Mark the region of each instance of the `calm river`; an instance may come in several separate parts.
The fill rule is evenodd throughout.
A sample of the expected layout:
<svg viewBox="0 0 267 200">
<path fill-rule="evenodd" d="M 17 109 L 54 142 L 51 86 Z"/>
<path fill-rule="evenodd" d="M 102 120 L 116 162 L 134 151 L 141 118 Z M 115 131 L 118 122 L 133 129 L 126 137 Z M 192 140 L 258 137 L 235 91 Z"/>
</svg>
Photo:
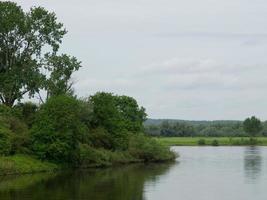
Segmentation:
<svg viewBox="0 0 267 200">
<path fill-rule="evenodd" d="M 173 147 L 180 155 L 176 163 L 168 164 L 132 165 L 106 169 L 90 170 L 52 174 L 41 174 L 18 176 L 0 177 L 0 199 L 3 200 L 69 200 L 120 200 L 267 200 L 267 147 Z"/>
</svg>

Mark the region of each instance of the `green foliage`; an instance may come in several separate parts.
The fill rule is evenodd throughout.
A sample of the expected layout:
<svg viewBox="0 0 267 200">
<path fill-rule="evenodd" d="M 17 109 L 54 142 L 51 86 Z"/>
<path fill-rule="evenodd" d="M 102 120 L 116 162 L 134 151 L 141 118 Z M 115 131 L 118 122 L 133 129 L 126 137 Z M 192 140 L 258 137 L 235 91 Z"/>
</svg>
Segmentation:
<svg viewBox="0 0 267 200">
<path fill-rule="evenodd" d="M 200 137 L 162 137 L 158 138 L 154 138 L 163 145 L 166 146 L 197 146 L 200 139 L 204 139 L 206 145 L 212 145 L 213 140 L 217 140 L 220 146 L 239 146 L 256 145 L 267 146 L 267 137 L 256 137 L 254 138 L 246 137 Z"/>
<path fill-rule="evenodd" d="M 89 134 L 88 134 L 86 139 L 87 139 L 86 143 L 91 145 L 96 148 L 112 149 L 113 145 L 114 147 L 112 135 L 107 132 L 104 128 L 94 128 L 96 129 L 92 129 Z"/>
<path fill-rule="evenodd" d="M 62 95 L 66 94 L 71 95 L 73 94 L 72 85 L 74 83 L 70 82 L 70 81 L 72 73 L 78 70 L 81 66 L 81 62 L 77 61 L 76 57 L 71 57 L 65 54 L 60 55 L 62 56 L 50 55 L 46 55 L 47 59 L 47 66 L 46 66 L 49 71 L 51 71 L 50 77 L 46 80 L 45 85 L 45 87 L 47 91 L 47 97 L 54 96 Z"/>
<path fill-rule="evenodd" d="M 195 131 L 194 127 L 190 125 L 185 123 L 177 122 L 173 124 L 172 124 L 167 121 L 163 121 L 161 125 L 160 126 L 160 135 L 169 137 L 172 136 L 184 137 L 187 136 L 193 136 L 195 135 Z M 155 130 L 155 127 L 154 128 Z"/>
<path fill-rule="evenodd" d="M 83 166 L 107 166 L 112 164 L 109 161 L 109 156 L 106 152 L 105 150 L 100 150 L 93 148 L 86 144 L 81 144 L 80 147 L 80 161 L 79 163 Z"/>
<path fill-rule="evenodd" d="M 259 144 L 258 140 L 255 138 L 250 138 L 249 141 L 249 145 L 255 145 Z"/>
<path fill-rule="evenodd" d="M 193 121 L 171 120 L 162 120 L 148 119 L 145 123 L 145 132 L 150 135 L 154 136 L 175 137 L 204 137 L 202 136 L 209 137 L 240 137 L 249 136 L 243 129 L 243 124 L 239 121 Z M 267 131 L 267 124 L 266 129 Z"/>
<path fill-rule="evenodd" d="M 112 141 L 111 142 L 113 149 L 122 150 L 126 150 L 128 145 L 128 132 L 137 133 L 143 129 L 143 121 L 147 118 L 143 107 L 139 108 L 137 102 L 133 98 L 124 96 L 117 96 L 110 93 L 100 92 L 92 96 L 89 99 L 93 106 L 93 110 L 92 127 L 102 127 L 107 130 L 108 133 L 111 134 Z"/>
<path fill-rule="evenodd" d="M 146 119 L 147 113 L 146 115 L 145 110 L 143 107 L 139 107 L 136 100 L 134 98 L 126 96 L 114 96 L 115 101 L 117 110 L 119 111 L 122 116 L 122 118 L 124 122 L 126 130 L 130 132 L 135 133 L 142 131 L 143 131 L 143 123 Z"/>
<path fill-rule="evenodd" d="M 116 164 L 120 164 L 134 162 L 139 162 L 141 161 L 131 156 L 128 151 L 111 151 L 104 149 L 91 147 L 90 145 L 84 144 L 80 144 L 80 158 L 79 167 L 86 167 L 105 166 L 110 166 Z"/>
<path fill-rule="evenodd" d="M 20 109 L 12 108 L 9 107 L 3 104 L 0 104 L 0 116 L 1 116 L 7 119 L 13 117 L 19 118 L 20 119 L 22 118 L 22 114 Z"/>
<path fill-rule="evenodd" d="M 144 160 L 146 162 L 156 162 L 169 160 L 173 160 L 176 156 L 174 153 L 169 150 L 169 148 L 163 146 L 154 139 L 148 137 L 141 134 L 137 135 L 133 135 L 130 139 L 129 146 L 129 153 L 134 157 L 138 159 Z"/>
<path fill-rule="evenodd" d="M 60 167 L 55 164 L 47 162 L 43 162 L 32 157 L 23 155 L 14 155 L 16 156 L 0 157 L 0 175 L 20 174 L 26 173 L 43 172 L 52 172 L 59 169 L 59 168 Z"/>
<path fill-rule="evenodd" d="M 213 146 L 219 146 L 219 144 L 218 140 L 214 139 L 211 144 Z"/>
<path fill-rule="evenodd" d="M 55 14 L 48 11 L 41 7 L 37 7 L 31 8 L 29 12 L 23 11 L 21 7 L 12 2 L 0 2 L 0 83 L 0 101 L 4 104 L 11 107 L 17 99 L 19 102 L 23 97 L 23 95 L 27 94 L 32 97 L 42 89 L 45 89 L 51 93 L 61 94 L 70 88 L 69 80 L 73 71 L 75 71 L 80 67 L 80 63 L 74 58 L 64 54 L 60 56 L 56 55 L 63 37 L 67 31 L 63 28 L 63 24 L 58 22 Z"/>
<path fill-rule="evenodd" d="M 250 117 L 252 118 L 248 118 L 244 121 L 243 125 L 245 132 L 247 132 L 250 136 L 255 137 L 263 128 L 260 120 L 258 119 L 254 116 Z"/>
<path fill-rule="evenodd" d="M 12 140 L 11 138 L 12 144 L 12 148 L 11 152 L 12 154 L 19 153 L 30 153 L 29 147 L 30 145 L 30 137 L 28 128 L 26 124 L 21 120 L 17 118 L 13 117 L 12 117 L 8 119 L 9 124 L 9 128 L 12 132 Z"/>
<path fill-rule="evenodd" d="M 11 145 L 12 132 L 6 128 L 2 125 L 0 125 L 0 155 L 9 155 L 11 151 L 12 143 Z"/>
<path fill-rule="evenodd" d="M 78 164 L 76 163 L 103 165 L 119 162 L 144 161 L 159 161 L 173 159 L 174 155 L 166 148 L 158 144 L 155 140 L 146 137 L 139 133 L 144 131 L 143 123 L 146 119 L 145 109 L 139 106 L 134 98 L 126 96 L 118 96 L 111 93 L 99 92 L 85 100 L 77 100 L 74 96 L 71 79 L 72 74 L 80 68 L 82 64 L 75 58 L 65 54 L 57 55 L 63 37 L 66 33 L 62 23 L 58 22 L 55 13 L 49 12 L 41 7 L 33 7 L 29 11 L 25 11 L 15 3 L 8 1 L 0 2 L 0 114 L 0 155 L 20 154 L 35 154 L 39 159 L 54 161 L 58 163 L 65 163 Z M 7 172 L 10 163 L 10 170 L 18 170 L 18 172 L 29 172 L 25 164 L 21 171 L 16 163 L 24 161 L 34 168 L 35 161 L 24 157 L 7 158 Z M 40 107 L 30 102 L 20 103 L 26 93 L 30 97 L 37 97 L 43 103 Z M 46 91 L 46 99 L 40 95 L 40 91 Z M 37 171 L 41 170 L 37 166 Z"/>
<path fill-rule="evenodd" d="M 92 103 L 93 109 L 93 113 L 92 126 L 95 127 L 103 127 L 109 132 L 114 133 L 119 131 L 124 131 L 124 124 L 121 116 L 116 106 L 116 102 L 114 96 L 110 93 L 99 92 L 94 95 L 90 97 L 90 102 Z"/>
<path fill-rule="evenodd" d="M 35 104 L 31 102 L 28 102 L 24 103 L 20 103 L 14 107 L 18 110 L 20 110 L 22 117 L 23 121 L 27 124 L 29 128 L 31 128 L 34 121 L 36 117 L 36 114 L 38 110 L 38 106 Z"/>
<path fill-rule="evenodd" d="M 19 118 L 15 116 L 20 116 L 21 118 L 21 115 L 18 109 L 14 108 L 10 108 L 6 106 L 2 105 L 0 105 L 0 127 L 1 137 L 0 144 L 1 142 L 0 148 L 4 149 L 5 153 L 1 153 L 7 155 L 16 153 L 29 152 L 27 148 L 29 144 L 29 137 L 27 125 Z"/>
<path fill-rule="evenodd" d="M 198 145 L 206 145 L 206 143 L 205 139 L 199 139 L 198 141 Z"/>
<path fill-rule="evenodd" d="M 99 92 L 94 95 L 90 97 L 90 101 L 92 102 L 94 115 L 93 121 L 94 125 L 106 128 L 110 132 L 122 131 L 126 130 L 130 132 L 138 132 L 143 130 L 143 122 L 145 121 L 146 117 L 145 109 L 143 107 L 139 107 L 135 99 L 131 97 L 125 96 L 120 96 L 114 95 L 111 93 Z"/>
<path fill-rule="evenodd" d="M 39 158 L 51 160 L 59 162 L 75 162 L 78 158 L 79 150 L 78 146 L 79 142 L 87 130 L 84 124 L 80 120 L 81 107 L 80 106 L 79 101 L 72 97 L 68 96 L 56 96 L 58 97 L 53 97 L 48 100 L 47 103 L 41 106 L 38 116 L 35 122 L 31 131 L 32 145 L 33 150 Z"/>
</svg>

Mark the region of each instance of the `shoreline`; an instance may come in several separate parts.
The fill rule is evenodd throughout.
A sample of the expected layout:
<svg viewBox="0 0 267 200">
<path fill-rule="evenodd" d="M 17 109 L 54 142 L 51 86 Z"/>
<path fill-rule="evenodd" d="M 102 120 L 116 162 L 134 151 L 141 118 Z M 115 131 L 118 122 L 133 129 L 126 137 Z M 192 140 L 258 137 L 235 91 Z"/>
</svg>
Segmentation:
<svg viewBox="0 0 267 200">
<path fill-rule="evenodd" d="M 31 156 L 27 155 L 20 154 L 20 155 L 9 156 L 5 157 L 0 155 L 0 177 L 10 176 L 15 175 L 23 175 L 41 173 L 53 173 L 60 172 L 66 170 L 73 170 L 96 169 L 101 169 L 119 166 L 122 166 L 135 164 L 160 163 L 164 163 L 173 162 L 178 155 L 177 154 L 175 158 L 157 161 L 147 161 L 129 158 L 128 160 L 114 160 L 107 163 L 94 163 L 86 165 L 75 166 L 67 165 L 62 165 L 47 161 L 42 161 L 35 158 Z"/>
<path fill-rule="evenodd" d="M 252 138 L 246 137 L 157 137 L 156 140 L 160 143 L 165 146 L 252 146 L 250 145 L 257 146 L 267 146 L 267 137 L 257 137 L 250 139 Z M 202 140 L 201 142 L 199 141 Z"/>
</svg>

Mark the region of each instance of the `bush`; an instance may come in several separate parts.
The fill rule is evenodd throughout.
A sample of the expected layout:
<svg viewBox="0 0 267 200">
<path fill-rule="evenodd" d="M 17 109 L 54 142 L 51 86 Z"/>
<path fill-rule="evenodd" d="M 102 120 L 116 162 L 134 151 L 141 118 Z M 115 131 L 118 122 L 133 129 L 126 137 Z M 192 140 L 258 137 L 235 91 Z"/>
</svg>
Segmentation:
<svg viewBox="0 0 267 200">
<path fill-rule="evenodd" d="M 249 145 L 257 145 L 258 144 L 258 140 L 255 138 L 250 138 L 249 141 Z"/>
<path fill-rule="evenodd" d="M 111 136 L 104 128 L 96 128 L 91 130 L 85 139 L 85 143 L 86 143 L 96 148 L 112 149 L 113 145 L 114 146 L 112 137 Z"/>
<path fill-rule="evenodd" d="M 198 141 L 198 145 L 205 145 L 206 143 L 205 139 L 199 139 Z"/>
<path fill-rule="evenodd" d="M 17 105 L 16 106 L 17 109 L 20 110 L 21 114 L 23 118 L 23 121 L 30 127 L 32 127 L 34 121 L 36 117 L 36 114 L 38 110 L 38 106 L 35 104 L 31 102 L 27 102 L 25 103 L 21 103 Z"/>
<path fill-rule="evenodd" d="M 0 155 L 8 155 L 12 152 L 11 151 L 12 143 L 11 145 L 12 132 L 6 128 L 0 125 Z"/>
<path fill-rule="evenodd" d="M 212 141 L 211 145 L 214 146 L 219 146 L 219 144 L 218 139 L 217 141 L 216 139 Z"/>
<path fill-rule="evenodd" d="M 3 142 L 8 140 L 8 147 L 6 151 L 7 152 L 9 152 L 9 154 L 22 153 L 28 153 L 29 139 L 29 134 L 27 126 L 22 120 L 18 118 L 19 114 L 18 110 L 13 108 L 13 109 L 10 108 L 3 105 L 0 105 L 0 125 L 2 141 L 0 141 L 0 143 L 4 143 L 6 142 Z M 2 144 L 1 146 L 0 144 L 0 148 L 5 148 L 6 145 Z M 11 144 L 11 149 L 9 148 L 10 146 Z"/>
<path fill-rule="evenodd" d="M 135 158 L 140 159 L 146 162 L 151 161 L 161 161 L 170 160 L 174 159 L 176 155 L 172 152 L 170 151 L 168 147 L 163 146 L 154 139 L 148 137 L 141 134 L 137 135 L 135 135 L 131 136 L 129 144 L 129 153 Z"/>
<path fill-rule="evenodd" d="M 78 168 L 79 167 L 83 167 L 102 166 L 109 166 L 115 164 L 121 164 L 135 162 L 141 161 L 132 157 L 128 151 L 113 151 L 102 149 L 98 149 L 94 148 L 89 145 L 85 144 L 80 144 L 80 160 Z"/>
<path fill-rule="evenodd" d="M 72 97 L 68 96 L 58 96 L 50 98 L 45 104 L 44 103 L 41 107 L 36 120 L 31 131 L 32 147 L 33 150 L 40 159 L 45 159 L 52 160 L 58 162 L 75 162 L 78 160 L 79 150 L 79 142 L 83 136 L 87 131 L 86 126 L 81 122 L 80 118 L 81 108 L 78 100 Z"/>
<path fill-rule="evenodd" d="M 106 166 L 111 165 L 110 160 L 110 158 L 106 151 L 93 148 L 90 146 L 86 144 L 80 144 L 79 150 L 80 154 L 79 157 L 79 162 L 83 167 L 96 166 Z"/>
<path fill-rule="evenodd" d="M 22 119 L 22 115 L 21 110 L 16 108 L 15 106 L 15 108 L 11 108 L 5 105 L 1 104 L 0 105 L 0 115 L 3 117 L 7 117 L 7 118 L 11 117 L 15 117 L 21 119 Z"/>
</svg>

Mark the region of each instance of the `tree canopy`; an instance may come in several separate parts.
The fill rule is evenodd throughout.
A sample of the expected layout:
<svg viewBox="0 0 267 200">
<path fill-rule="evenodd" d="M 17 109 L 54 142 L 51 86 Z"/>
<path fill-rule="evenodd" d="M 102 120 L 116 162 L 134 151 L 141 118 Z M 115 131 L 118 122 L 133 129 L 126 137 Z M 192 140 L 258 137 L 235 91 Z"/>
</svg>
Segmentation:
<svg viewBox="0 0 267 200">
<path fill-rule="evenodd" d="M 43 89 L 47 91 L 48 97 L 57 94 L 71 91 L 70 89 L 71 85 L 69 81 L 73 72 L 79 69 L 80 65 L 76 58 L 63 54 L 58 56 L 58 51 L 63 37 L 67 32 L 62 23 L 58 22 L 55 13 L 48 11 L 41 7 L 32 7 L 29 12 L 25 12 L 22 8 L 15 3 L 6 1 L 8 2 L 0 2 L 0 83 L 0 101 L 7 106 L 13 106 L 16 101 L 20 101 L 26 93 L 30 98 Z"/>
</svg>

